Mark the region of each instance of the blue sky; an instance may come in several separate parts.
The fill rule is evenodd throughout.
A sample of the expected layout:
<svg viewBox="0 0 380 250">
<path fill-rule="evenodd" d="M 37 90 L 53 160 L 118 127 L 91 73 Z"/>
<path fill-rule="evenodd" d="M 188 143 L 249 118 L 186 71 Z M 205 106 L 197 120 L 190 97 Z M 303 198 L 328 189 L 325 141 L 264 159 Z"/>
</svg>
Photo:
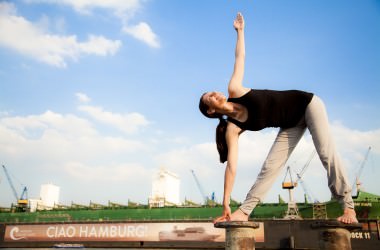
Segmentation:
<svg viewBox="0 0 380 250">
<path fill-rule="evenodd" d="M 61 203 L 68 204 L 74 202 L 87 204 L 91 201 L 107 204 L 108 200 L 125 204 L 128 199 L 145 203 L 150 194 L 152 177 L 162 166 L 178 174 L 181 180 L 181 199 L 202 200 L 190 170 L 194 169 L 206 192 L 215 192 L 218 200 L 222 199 L 224 167 L 218 161 L 214 140 L 216 122 L 202 117 L 198 110 L 198 99 L 204 91 L 215 90 L 225 92 L 233 67 L 236 36 L 231 24 L 238 11 L 243 13 L 246 23 L 246 66 L 244 83 L 247 87 L 275 89 L 299 89 L 314 92 L 325 101 L 329 114 L 332 132 L 352 182 L 369 146 L 373 147 L 361 175 L 362 189 L 379 194 L 380 189 L 376 183 L 380 176 L 378 166 L 380 158 L 380 83 L 380 1 L 298 1 L 294 0 L 280 1 L 171 1 L 167 0 L 127 1 L 21 0 L 0 2 L 0 164 L 5 165 L 12 174 L 17 189 L 21 191 L 21 184 L 28 186 L 30 198 L 38 198 L 40 185 L 51 182 L 61 187 Z M 242 135 L 238 173 L 233 194 L 234 199 L 242 201 L 255 179 L 278 129 L 267 129 L 259 132 L 248 132 Z M 320 200 L 328 200 L 330 196 L 327 188 L 325 171 L 316 157 L 304 176 L 305 183 Z M 302 168 L 314 147 L 307 132 L 288 163 L 296 173 Z M 7 207 L 14 200 L 5 176 L 0 172 L 0 206 Z M 285 174 L 285 167 L 267 197 L 266 201 L 276 201 L 278 194 L 287 197 L 280 184 Z M 300 188 L 296 193 L 296 199 L 302 200 L 303 192 Z"/>
</svg>

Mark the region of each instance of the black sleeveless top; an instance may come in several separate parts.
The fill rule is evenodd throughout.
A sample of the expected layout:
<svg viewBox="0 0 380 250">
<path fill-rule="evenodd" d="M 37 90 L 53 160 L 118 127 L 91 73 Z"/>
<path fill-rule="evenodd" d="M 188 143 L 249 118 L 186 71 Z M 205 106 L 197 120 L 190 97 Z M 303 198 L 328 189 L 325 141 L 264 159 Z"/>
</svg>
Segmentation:
<svg viewBox="0 0 380 250">
<path fill-rule="evenodd" d="M 240 104 L 246 107 L 248 112 L 248 119 L 243 123 L 229 117 L 227 120 L 233 123 L 242 129 L 256 131 L 269 127 L 273 127 L 288 128 L 296 126 L 304 115 L 307 106 L 310 102 L 313 96 L 312 93 L 296 90 L 277 91 L 271 90 L 263 90 L 251 89 L 248 93 L 238 98 L 229 98 L 228 101 Z"/>
</svg>

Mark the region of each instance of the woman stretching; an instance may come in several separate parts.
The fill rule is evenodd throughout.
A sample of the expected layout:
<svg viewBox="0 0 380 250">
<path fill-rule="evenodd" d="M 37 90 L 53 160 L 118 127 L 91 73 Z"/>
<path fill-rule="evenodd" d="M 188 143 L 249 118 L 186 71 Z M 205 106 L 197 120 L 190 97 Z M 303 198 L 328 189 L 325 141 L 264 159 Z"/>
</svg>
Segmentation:
<svg viewBox="0 0 380 250">
<path fill-rule="evenodd" d="M 216 130 L 216 141 L 221 163 L 227 162 L 224 180 L 223 213 L 221 217 L 216 218 L 214 222 L 230 220 L 235 221 L 247 221 L 251 213 L 258 203 L 262 201 L 271 186 L 307 128 L 310 132 L 317 152 L 322 163 L 327 171 L 328 185 L 334 198 L 339 201 L 343 209 L 343 215 L 336 219 L 346 224 L 357 222 L 353 201 L 351 195 L 351 189 L 346 176 L 345 170 L 335 148 L 333 140 L 330 135 L 327 114 L 323 103 L 319 97 L 311 93 L 295 90 L 282 91 L 250 89 L 242 86 L 245 58 L 244 23 L 243 17 L 239 12 L 233 24 L 237 34 L 237 40 L 235 52 L 235 61 L 234 70 L 228 86 L 228 99 L 220 92 L 208 92 L 202 95 L 199 106 L 202 113 L 209 118 L 218 118 L 220 122 Z M 229 204 L 230 198 L 236 174 L 238 154 L 238 139 L 240 134 L 246 130 L 257 131 L 268 127 L 280 127 L 279 132 L 256 180 L 239 209 L 232 213 Z"/>
</svg>

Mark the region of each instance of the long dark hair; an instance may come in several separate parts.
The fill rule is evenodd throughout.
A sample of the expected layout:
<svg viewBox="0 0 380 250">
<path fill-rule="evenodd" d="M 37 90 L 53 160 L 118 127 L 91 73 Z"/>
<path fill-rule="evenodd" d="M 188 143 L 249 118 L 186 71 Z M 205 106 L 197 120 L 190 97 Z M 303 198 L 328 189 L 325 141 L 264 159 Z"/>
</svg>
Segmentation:
<svg viewBox="0 0 380 250">
<path fill-rule="evenodd" d="M 208 105 L 204 103 L 203 98 L 204 94 L 203 94 L 200 99 L 199 106 L 201 113 L 205 116 L 209 118 L 217 118 L 219 119 L 219 123 L 216 128 L 216 144 L 220 159 L 220 162 L 223 163 L 228 160 L 227 159 L 228 153 L 228 149 L 227 145 L 226 138 L 227 120 L 222 116 L 224 115 L 215 112 L 211 114 L 208 113 L 209 106 Z"/>
</svg>

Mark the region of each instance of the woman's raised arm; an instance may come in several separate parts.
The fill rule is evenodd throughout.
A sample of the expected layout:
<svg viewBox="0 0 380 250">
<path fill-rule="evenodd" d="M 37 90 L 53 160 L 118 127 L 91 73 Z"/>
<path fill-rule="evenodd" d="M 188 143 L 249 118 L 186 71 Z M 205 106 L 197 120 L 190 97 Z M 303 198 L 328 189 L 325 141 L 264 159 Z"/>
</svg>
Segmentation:
<svg viewBox="0 0 380 250">
<path fill-rule="evenodd" d="M 245 24 L 244 19 L 241 13 L 238 13 L 233 25 L 237 33 L 237 39 L 235 53 L 235 61 L 234 68 L 228 87 L 228 92 L 230 97 L 239 97 L 246 93 L 250 89 L 244 88 L 242 82 L 243 82 L 245 62 L 245 47 L 244 28 Z"/>
</svg>

